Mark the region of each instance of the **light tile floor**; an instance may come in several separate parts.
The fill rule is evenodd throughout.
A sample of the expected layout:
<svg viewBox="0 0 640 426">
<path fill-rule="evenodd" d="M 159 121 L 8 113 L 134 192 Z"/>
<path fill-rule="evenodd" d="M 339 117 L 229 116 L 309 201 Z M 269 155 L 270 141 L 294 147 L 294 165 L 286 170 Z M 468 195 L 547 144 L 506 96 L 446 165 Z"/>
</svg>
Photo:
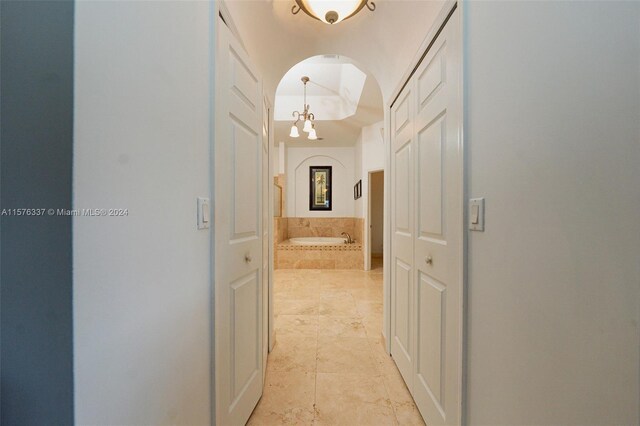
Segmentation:
<svg viewBox="0 0 640 426">
<path fill-rule="evenodd" d="M 276 344 L 268 359 L 266 382 L 263 396 L 247 424 L 252 425 L 425 425 L 393 361 L 384 351 L 381 335 L 382 323 L 382 268 L 378 265 L 371 272 L 339 270 L 275 270 L 274 297 Z"/>
</svg>

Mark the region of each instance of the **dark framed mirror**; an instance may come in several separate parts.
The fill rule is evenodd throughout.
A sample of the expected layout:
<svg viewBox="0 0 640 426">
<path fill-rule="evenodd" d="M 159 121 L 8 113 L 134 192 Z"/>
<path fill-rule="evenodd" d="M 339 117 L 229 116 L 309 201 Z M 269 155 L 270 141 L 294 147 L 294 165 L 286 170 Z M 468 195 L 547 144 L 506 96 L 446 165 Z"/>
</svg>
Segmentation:
<svg viewBox="0 0 640 426">
<path fill-rule="evenodd" d="M 310 210 L 332 211 L 332 166 L 310 166 L 310 182 L 309 205 Z"/>
</svg>

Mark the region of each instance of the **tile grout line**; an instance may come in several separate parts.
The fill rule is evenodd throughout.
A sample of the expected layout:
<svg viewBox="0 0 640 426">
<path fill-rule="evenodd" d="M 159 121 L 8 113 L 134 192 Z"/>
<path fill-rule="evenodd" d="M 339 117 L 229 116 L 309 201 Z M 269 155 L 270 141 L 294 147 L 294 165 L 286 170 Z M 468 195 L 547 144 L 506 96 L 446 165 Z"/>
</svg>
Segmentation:
<svg viewBox="0 0 640 426">
<path fill-rule="evenodd" d="M 371 355 L 373 358 L 376 369 L 378 373 L 380 373 L 381 378 L 384 389 L 395 419 L 397 425 L 401 424 L 400 423 L 396 409 L 395 405 L 391 397 L 389 388 L 385 379 L 386 375 L 382 368 L 379 364 L 376 356 L 375 355 L 375 349 L 372 345 L 372 341 L 374 338 L 374 336 L 370 336 L 370 333 L 365 326 L 365 333 L 367 336 L 367 341 Z"/>
<path fill-rule="evenodd" d="M 318 399 L 318 392 L 320 337 L 321 329 L 320 319 L 324 317 L 320 312 L 321 300 L 321 295 L 326 293 L 330 296 L 336 293 L 347 293 L 351 302 L 355 305 L 355 319 L 363 325 L 364 336 L 341 336 L 351 339 L 358 337 L 363 337 L 367 340 L 366 345 L 368 356 L 373 363 L 371 376 L 381 377 L 384 393 L 394 415 L 389 418 L 394 420 L 396 425 L 399 424 L 398 414 L 390 397 L 390 390 L 385 379 L 385 372 L 377 358 L 371 330 L 364 326 L 364 320 L 370 312 L 369 304 L 378 300 L 369 300 L 364 294 L 362 299 L 356 295 L 363 293 L 359 290 L 366 290 L 369 284 L 377 285 L 373 280 L 367 281 L 363 287 L 356 286 L 359 282 L 358 277 L 349 276 L 340 278 L 346 282 L 348 288 L 342 288 L 331 285 L 323 291 L 323 282 L 311 283 L 315 287 L 311 291 L 315 290 L 316 318 L 316 343 L 314 364 L 313 405 L 314 410 L 312 423 L 316 425 L 320 420 L 317 409 Z M 302 276 L 296 276 L 293 283 L 295 287 L 304 286 L 306 282 Z M 327 322 L 327 330 L 322 329 L 323 335 L 331 335 L 328 331 L 332 331 L 331 322 Z M 298 295 L 294 298 L 284 297 L 293 302 L 301 302 L 307 298 L 300 299 Z M 337 317 L 353 318 L 353 315 L 337 315 Z M 336 317 L 329 310 L 327 317 Z M 298 311 L 289 315 L 301 315 Z M 377 405 L 371 401 L 366 404 Z M 344 330 L 338 332 L 337 338 Z"/>
<path fill-rule="evenodd" d="M 318 296 L 316 300 L 317 306 L 317 321 L 316 336 L 315 361 L 314 384 L 314 396 L 313 411 L 314 409 L 313 418 L 313 425 L 317 424 L 317 417 L 318 412 L 317 407 L 317 392 L 318 370 L 318 366 L 319 344 L 319 336 L 320 322 L 319 324 L 320 316 L 320 292 L 318 288 Z"/>
</svg>

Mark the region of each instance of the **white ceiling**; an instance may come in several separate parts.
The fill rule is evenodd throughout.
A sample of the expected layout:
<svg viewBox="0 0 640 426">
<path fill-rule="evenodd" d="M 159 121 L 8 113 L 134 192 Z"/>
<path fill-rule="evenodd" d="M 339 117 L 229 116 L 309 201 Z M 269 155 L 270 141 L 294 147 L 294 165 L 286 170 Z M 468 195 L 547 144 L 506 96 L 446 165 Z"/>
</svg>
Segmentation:
<svg viewBox="0 0 640 426">
<path fill-rule="evenodd" d="M 329 57 L 313 57 L 295 65 L 285 76 L 278 86 L 275 98 L 275 143 L 282 141 L 293 146 L 354 146 L 361 128 L 379 121 L 383 119 L 383 104 L 380 89 L 373 76 L 362 71 L 348 58 L 333 55 Z M 300 132 L 300 138 L 289 138 L 290 127 L 293 123 L 292 110 L 302 110 L 303 98 L 300 71 L 312 79 L 308 84 L 308 93 L 307 102 L 315 116 L 315 127 L 320 140 L 313 141 L 306 139 L 307 133 Z M 297 96 L 282 96 L 281 93 L 297 93 Z M 345 66 L 348 76 L 344 76 Z M 302 129 L 302 122 L 297 126 Z M 278 120 L 279 116 L 285 120 Z"/>
<path fill-rule="evenodd" d="M 382 120 L 384 116 L 383 109 L 382 95 L 378 84 L 370 74 L 365 74 L 364 86 L 356 108 L 355 113 L 344 119 L 327 121 L 317 120 L 315 126 L 318 137 L 323 140 L 310 141 L 306 139 L 306 133 L 300 132 L 300 138 L 292 138 L 288 137 L 293 118 L 286 121 L 275 121 L 274 138 L 275 143 L 282 141 L 293 146 L 320 146 L 324 147 L 335 146 L 339 147 L 352 146 L 356 143 L 361 128 L 373 124 Z M 316 108 L 313 102 L 309 101 L 311 110 L 315 114 Z M 276 109 L 278 100 L 276 95 Z M 299 123 L 299 129 L 303 127 Z M 347 59 L 340 59 L 347 62 Z"/>
<path fill-rule="evenodd" d="M 400 83 L 403 75 L 416 54 L 443 5 L 444 0 L 376 0 L 376 10 L 371 12 L 365 8 L 354 17 L 334 25 L 325 24 L 306 15 L 302 12 L 292 16 L 291 9 L 295 0 L 225 0 L 226 6 L 247 50 L 263 77 L 267 94 L 273 100 L 279 81 L 292 66 L 310 57 L 328 54 L 338 54 L 355 60 L 359 68 L 373 76 L 380 85 L 384 101 L 388 102 L 392 93 Z"/>
<path fill-rule="evenodd" d="M 295 65 L 288 71 L 280 82 L 276 91 L 275 102 L 274 119 L 290 121 L 292 117 L 292 111 L 302 112 L 304 108 L 304 85 L 301 80 L 301 76 L 308 76 L 311 80 L 306 84 L 307 94 L 306 103 L 313 106 L 312 112 L 316 121 L 341 120 L 355 114 L 364 86 L 367 75 L 350 62 L 336 57 L 330 62 L 316 62 L 314 57 Z"/>
<path fill-rule="evenodd" d="M 246 49 L 262 76 L 267 96 L 275 102 L 276 88 L 289 69 L 306 59 L 323 55 L 335 55 L 354 64 L 367 75 L 355 115 L 343 120 L 316 123 L 318 137 L 323 137 L 324 141 L 309 141 L 302 138 L 292 139 L 288 137 L 291 122 L 275 121 L 275 142 L 283 141 L 301 146 L 350 146 L 355 144 L 361 127 L 382 120 L 382 106 L 390 102 L 393 91 L 400 85 L 402 78 L 432 26 L 434 21 L 444 4 L 444 0 L 375 0 L 376 10 L 371 12 L 365 8 L 354 17 L 334 25 L 329 25 L 316 20 L 301 12 L 295 15 L 290 12 L 295 0 L 223 0 Z"/>
<path fill-rule="evenodd" d="M 282 78 L 279 83 L 277 89 L 277 95 L 298 95 L 302 96 L 302 83 L 300 79 L 304 75 L 309 76 L 311 80 L 307 91 L 309 95 L 327 95 L 325 87 L 332 89 L 332 90 L 340 86 L 342 76 L 341 74 L 344 67 L 354 67 L 349 60 L 342 59 L 337 55 L 321 55 L 306 59 L 299 63 L 292 66 Z"/>
</svg>

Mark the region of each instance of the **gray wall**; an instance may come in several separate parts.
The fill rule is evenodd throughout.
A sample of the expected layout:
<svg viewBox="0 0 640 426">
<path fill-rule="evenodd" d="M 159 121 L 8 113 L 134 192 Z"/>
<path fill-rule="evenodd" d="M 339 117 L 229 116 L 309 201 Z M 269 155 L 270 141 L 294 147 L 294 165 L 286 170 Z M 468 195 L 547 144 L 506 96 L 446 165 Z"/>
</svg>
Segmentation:
<svg viewBox="0 0 640 426">
<path fill-rule="evenodd" d="M 465 4 L 466 121 L 470 197 L 486 197 L 486 233 L 469 233 L 467 418 L 470 424 L 639 424 L 639 396 L 640 193 L 640 2 L 469 2 Z"/>
<path fill-rule="evenodd" d="M 1 217 L 1 238 L 1 421 L 2 425 L 64 425 L 73 423 L 72 307 L 71 218 L 45 215 L 41 217 Z M 1 20 L 1 208 L 71 208 L 73 87 L 73 1 L 3 1 L 0 8 Z"/>
</svg>

